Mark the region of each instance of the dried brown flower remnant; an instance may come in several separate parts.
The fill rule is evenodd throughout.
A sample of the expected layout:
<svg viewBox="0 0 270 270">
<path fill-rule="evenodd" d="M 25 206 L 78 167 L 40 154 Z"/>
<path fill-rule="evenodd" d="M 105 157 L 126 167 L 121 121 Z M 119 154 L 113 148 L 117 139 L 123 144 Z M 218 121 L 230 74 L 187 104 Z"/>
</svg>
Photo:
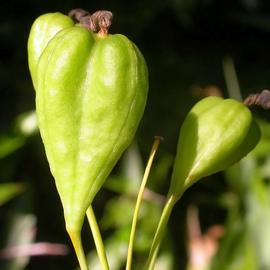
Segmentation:
<svg viewBox="0 0 270 270">
<path fill-rule="evenodd" d="M 104 10 L 103 10 L 95 12 L 91 16 L 91 20 L 96 29 L 95 28 L 96 33 L 98 30 L 100 34 L 108 35 L 107 34 L 108 30 L 110 27 L 112 23 L 112 20 L 113 16 L 112 12 Z"/>
<path fill-rule="evenodd" d="M 112 20 L 113 16 L 112 12 L 104 10 L 97 11 L 92 14 L 80 8 L 78 8 L 70 11 L 68 15 L 76 22 L 80 23 L 81 25 L 89 30 L 93 31 L 95 33 L 99 32 L 98 33 L 102 35 L 107 35 L 109 29 L 112 23 Z"/>
<path fill-rule="evenodd" d="M 68 17 L 69 16 L 76 21 L 79 22 L 81 21 L 81 19 L 87 16 L 90 16 L 90 13 L 89 12 L 84 10 L 80 8 L 76 8 L 78 9 L 73 9 L 68 13 Z"/>
<path fill-rule="evenodd" d="M 261 93 L 253 94 L 250 95 L 242 102 L 246 105 L 250 107 L 251 106 L 259 106 L 266 110 L 269 110 L 270 108 L 270 91 L 268 90 L 263 90 Z"/>
</svg>

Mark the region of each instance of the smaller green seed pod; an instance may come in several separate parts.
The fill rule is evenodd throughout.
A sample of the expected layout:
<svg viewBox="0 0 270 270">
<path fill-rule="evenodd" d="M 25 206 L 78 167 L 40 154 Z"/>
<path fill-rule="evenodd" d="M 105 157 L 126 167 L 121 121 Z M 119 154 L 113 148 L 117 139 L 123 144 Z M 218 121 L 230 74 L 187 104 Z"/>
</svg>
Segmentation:
<svg viewBox="0 0 270 270">
<path fill-rule="evenodd" d="M 187 116 L 181 128 L 177 149 L 177 153 L 175 161 L 169 195 L 180 196 L 184 190 L 201 178 L 220 171 L 237 162 L 252 150 L 256 146 L 260 139 L 260 131 L 258 126 L 252 116 L 251 112 L 246 106 L 239 102 L 231 99 L 223 99 L 219 97 L 207 97 L 196 104 L 191 110 Z"/>
</svg>

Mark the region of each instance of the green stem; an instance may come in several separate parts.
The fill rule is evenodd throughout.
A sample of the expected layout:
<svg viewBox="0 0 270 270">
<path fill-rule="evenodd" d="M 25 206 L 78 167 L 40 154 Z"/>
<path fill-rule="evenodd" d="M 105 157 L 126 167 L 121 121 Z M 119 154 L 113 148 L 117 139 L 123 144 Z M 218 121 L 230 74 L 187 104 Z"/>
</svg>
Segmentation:
<svg viewBox="0 0 270 270">
<path fill-rule="evenodd" d="M 167 201 L 162 212 L 162 214 L 153 240 L 148 259 L 146 266 L 146 270 L 153 270 L 154 268 L 155 261 L 158 253 L 159 247 L 161 243 L 165 229 L 167 225 L 170 215 L 175 204 L 178 201 L 179 197 L 176 198 L 173 194 L 167 200 Z"/>
<path fill-rule="evenodd" d="M 81 237 L 80 233 L 81 233 L 80 231 L 67 229 L 67 231 L 69 235 L 73 245 L 77 258 L 79 262 L 80 269 L 83 270 L 89 270 L 88 267 L 87 262 L 84 251 L 82 245 Z"/>
<path fill-rule="evenodd" d="M 136 204 L 133 216 L 132 224 L 129 242 L 128 249 L 127 259 L 126 270 L 131 270 L 132 260 L 133 249 L 135 236 L 138 218 L 139 211 L 143 197 L 143 193 L 149 176 L 150 171 L 153 161 L 154 158 L 162 138 L 157 136 L 154 141 L 150 154 L 144 174 L 142 182 L 140 186 L 139 192 L 137 198 Z"/>
<path fill-rule="evenodd" d="M 91 229 L 96 248 L 100 262 L 104 270 L 109 270 L 109 266 L 105 250 L 103 242 L 99 228 L 98 224 L 96 220 L 94 212 L 92 206 L 90 205 L 86 212 L 88 221 Z"/>
</svg>

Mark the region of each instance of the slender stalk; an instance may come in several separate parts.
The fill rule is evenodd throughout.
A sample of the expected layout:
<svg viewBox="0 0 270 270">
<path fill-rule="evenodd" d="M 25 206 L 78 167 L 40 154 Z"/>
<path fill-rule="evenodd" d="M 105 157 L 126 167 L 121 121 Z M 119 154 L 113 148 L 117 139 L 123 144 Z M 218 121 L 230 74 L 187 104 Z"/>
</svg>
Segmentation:
<svg viewBox="0 0 270 270">
<path fill-rule="evenodd" d="M 80 233 L 81 233 L 80 231 L 76 231 L 68 229 L 67 230 L 67 231 L 69 235 L 73 245 L 77 258 L 79 262 L 80 269 L 83 270 L 89 270 L 87 263 L 87 262 L 84 251 L 82 245 L 81 237 Z"/>
<path fill-rule="evenodd" d="M 90 205 L 86 212 L 88 221 L 90 226 L 95 244 L 99 259 L 103 269 L 105 270 L 109 270 L 109 266 L 105 250 L 103 242 L 99 228 L 98 224 L 96 220 L 94 212 L 92 206 Z"/>
<path fill-rule="evenodd" d="M 160 143 L 162 139 L 161 137 L 156 136 L 151 150 L 147 164 L 142 181 L 137 198 L 137 199 L 133 216 L 132 224 L 129 242 L 128 249 L 127 259 L 126 270 L 131 270 L 132 260 L 133 249 L 136 230 L 138 218 L 139 211 L 143 197 L 143 195 L 145 188 L 149 175 L 152 164 L 156 153 Z"/>
<path fill-rule="evenodd" d="M 179 197 L 176 198 L 173 194 L 167 200 L 167 201 L 162 212 L 162 214 L 153 240 L 148 259 L 145 270 L 153 270 L 154 268 L 155 261 L 158 253 L 159 247 L 161 243 L 165 229 L 169 219 L 170 215 L 175 204 L 178 201 Z"/>
</svg>

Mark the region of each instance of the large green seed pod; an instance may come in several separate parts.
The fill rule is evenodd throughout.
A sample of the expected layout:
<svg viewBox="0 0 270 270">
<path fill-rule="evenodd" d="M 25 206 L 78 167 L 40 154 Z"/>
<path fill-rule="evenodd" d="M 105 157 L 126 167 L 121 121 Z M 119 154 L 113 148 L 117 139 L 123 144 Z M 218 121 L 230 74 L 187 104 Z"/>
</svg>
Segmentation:
<svg viewBox="0 0 270 270">
<path fill-rule="evenodd" d="M 222 170 L 237 162 L 252 150 L 258 144 L 260 137 L 260 131 L 258 126 L 253 118 L 249 109 L 241 103 L 232 99 L 224 99 L 217 97 L 207 97 L 196 104 L 191 110 L 184 121 L 180 131 L 177 151 L 169 194 L 170 195 L 180 196 L 185 189 L 201 178 Z"/>
<path fill-rule="evenodd" d="M 45 148 L 51 171 L 55 179 L 56 184 L 63 206 L 67 229 L 71 231 L 80 231 L 86 211 L 93 199 L 122 153 L 132 141 L 145 107 L 148 88 L 148 79 L 147 68 L 143 57 L 136 46 L 125 36 L 118 34 L 114 35 L 100 36 L 74 23 L 69 17 L 59 13 L 51 13 L 39 17 L 33 25 L 28 42 L 29 62 L 30 70 L 36 92 L 36 105 L 40 131 Z"/>
</svg>

